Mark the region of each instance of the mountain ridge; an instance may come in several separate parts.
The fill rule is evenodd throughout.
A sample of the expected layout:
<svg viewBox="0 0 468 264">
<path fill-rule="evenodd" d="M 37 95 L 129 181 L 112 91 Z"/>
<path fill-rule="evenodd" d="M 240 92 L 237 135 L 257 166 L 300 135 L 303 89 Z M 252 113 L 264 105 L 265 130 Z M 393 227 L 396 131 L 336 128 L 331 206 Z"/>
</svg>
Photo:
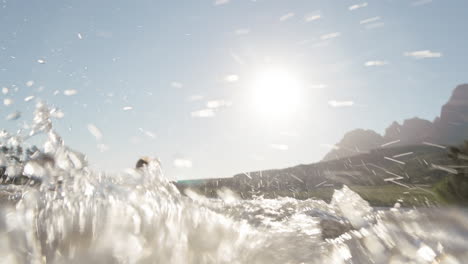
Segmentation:
<svg viewBox="0 0 468 264">
<path fill-rule="evenodd" d="M 396 121 L 386 128 L 384 134 L 382 135 L 372 130 L 356 129 L 346 133 L 340 142 L 338 142 L 332 150 L 324 156 L 323 161 L 352 156 L 361 153 L 365 153 L 378 147 L 382 147 L 392 145 L 398 146 L 423 144 L 425 142 L 431 142 L 442 145 L 454 145 L 462 143 L 468 135 L 468 84 L 461 84 L 456 87 L 453 92 L 447 103 L 442 106 L 440 116 L 436 117 L 433 122 L 417 117 L 410 118 L 404 120 L 402 124 Z"/>
<path fill-rule="evenodd" d="M 183 194 L 189 189 L 210 197 L 219 197 L 219 193 L 225 188 L 232 190 L 245 199 L 258 197 L 271 198 L 286 196 L 301 199 L 317 198 L 325 200 L 330 199 L 334 189 L 347 184 L 374 206 L 392 206 L 395 202 L 404 200 L 405 206 L 420 205 L 424 206 L 430 203 L 439 203 L 445 201 L 434 191 L 437 186 L 449 186 L 442 181 L 449 179 L 459 167 L 455 161 L 449 157 L 450 149 L 442 145 L 457 145 L 468 138 L 468 84 L 457 86 L 450 99 L 442 108 L 440 117 L 436 118 L 433 122 L 416 117 L 404 120 L 402 124 L 394 122 L 385 130 L 385 134 L 381 135 L 372 130 L 356 129 L 345 134 L 340 146 L 329 153 L 324 160 L 309 164 L 301 164 L 288 168 L 257 171 L 237 174 L 230 178 L 204 179 L 189 181 L 181 181 L 174 183 Z"/>
</svg>

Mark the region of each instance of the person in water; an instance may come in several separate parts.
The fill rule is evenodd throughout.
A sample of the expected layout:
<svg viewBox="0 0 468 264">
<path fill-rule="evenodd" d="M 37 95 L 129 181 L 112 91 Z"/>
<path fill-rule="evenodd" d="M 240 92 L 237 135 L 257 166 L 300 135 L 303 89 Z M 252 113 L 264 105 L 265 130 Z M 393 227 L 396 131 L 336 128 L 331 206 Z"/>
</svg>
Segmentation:
<svg viewBox="0 0 468 264">
<path fill-rule="evenodd" d="M 137 162 L 135 168 L 136 166 L 136 170 L 137 169 L 143 168 L 143 167 L 148 165 L 149 163 L 148 159 L 147 157 L 144 157 L 140 158 Z"/>
<path fill-rule="evenodd" d="M 158 158 L 145 157 L 141 157 L 137 162 L 135 166 L 136 169 L 139 169 L 144 168 L 144 167 L 149 165 L 150 163 L 155 162 L 159 165 L 160 165 L 160 162 Z"/>
</svg>

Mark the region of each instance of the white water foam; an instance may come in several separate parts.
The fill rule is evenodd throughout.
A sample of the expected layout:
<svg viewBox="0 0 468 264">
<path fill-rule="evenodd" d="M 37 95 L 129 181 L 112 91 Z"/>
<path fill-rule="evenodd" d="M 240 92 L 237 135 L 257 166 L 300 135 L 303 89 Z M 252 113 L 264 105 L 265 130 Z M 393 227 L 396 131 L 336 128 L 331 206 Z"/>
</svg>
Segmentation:
<svg viewBox="0 0 468 264">
<path fill-rule="evenodd" d="M 0 213 L 0 263 L 269 263 L 465 263 L 468 258 L 468 215 L 460 210 L 445 210 L 434 208 L 422 210 L 374 210 L 358 195 L 346 187 L 335 192 L 331 203 L 312 199 L 301 201 L 290 198 L 242 200 L 227 189 L 219 191 L 220 199 L 208 199 L 191 192 L 185 197 L 163 175 L 157 161 L 142 169 L 131 169 L 119 174 L 108 174 L 91 170 L 87 165 L 86 156 L 70 149 L 53 129 L 50 110 L 45 104 L 38 104 L 31 132 L 26 137 L 2 133 L 2 145 L 11 149 L 22 145 L 31 136 L 42 133 L 48 135 L 42 149 L 38 150 L 26 161 L 20 162 L 3 153 L 0 157 L 0 166 L 6 166 L 8 176 L 23 175 L 34 177 L 36 182 L 20 186 L 3 185 L 1 191 L 9 198 L 2 202 Z"/>
</svg>

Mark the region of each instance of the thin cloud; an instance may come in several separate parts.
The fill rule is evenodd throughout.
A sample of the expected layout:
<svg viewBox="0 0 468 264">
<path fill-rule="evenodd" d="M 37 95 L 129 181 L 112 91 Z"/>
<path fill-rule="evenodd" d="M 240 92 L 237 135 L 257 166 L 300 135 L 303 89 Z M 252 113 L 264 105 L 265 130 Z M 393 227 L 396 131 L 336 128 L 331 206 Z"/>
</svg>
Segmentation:
<svg viewBox="0 0 468 264">
<path fill-rule="evenodd" d="M 302 40 L 296 43 L 299 45 L 305 45 L 310 43 L 312 41 L 309 39 L 306 39 Z"/>
<path fill-rule="evenodd" d="M 173 81 L 172 83 L 171 81 L 171 86 L 175 88 L 182 88 L 183 86 L 183 84 L 179 82 L 175 81 Z"/>
<path fill-rule="evenodd" d="M 265 160 L 265 157 L 255 154 L 252 154 L 251 156 L 250 154 L 250 158 L 253 160 L 257 161 L 261 161 Z M 247 173 L 246 175 L 248 175 Z M 250 177 L 249 175 L 248 177 Z"/>
<path fill-rule="evenodd" d="M 416 59 L 435 58 L 439 58 L 443 56 L 443 54 L 439 52 L 433 52 L 429 50 L 420 50 L 422 51 L 405 52 L 403 56 L 412 57 Z"/>
<path fill-rule="evenodd" d="M 232 75 L 228 75 L 225 77 L 225 81 L 228 82 L 237 82 L 239 80 L 239 76 L 234 74 L 230 74 Z"/>
<path fill-rule="evenodd" d="M 297 132 L 291 131 L 282 131 L 284 132 L 280 132 L 281 137 L 282 136 L 291 137 L 297 137 L 299 136 Z"/>
<path fill-rule="evenodd" d="M 363 3 L 362 3 L 350 6 L 349 9 L 351 11 L 366 7 L 369 5 L 367 4 L 369 3 L 365 2 Z"/>
<path fill-rule="evenodd" d="M 211 100 L 206 103 L 206 107 L 209 109 L 217 109 L 225 107 L 228 107 L 232 105 L 232 102 L 224 100 Z"/>
<path fill-rule="evenodd" d="M 366 29 L 370 30 L 373 29 L 379 28 L 384 26 L 385 24 L 382 22 L 376 22 L 378 23 L 374 23 L 365 25 Z"/>
<path fill-rule="evenodd" d="M 209 109 L 204 109 L 196 111 L 191 112 L 191 116 L 195 118 L 210 118 L 215 116 L 215 112 L 214 109 L 208 108 Z"/>
<path fill-rule="evenodd" d="M 231 1 L 229 0 L 215 0 L 214 5 L 217 6 L 227 4 Z"/>
<path fill-rule="evenodd" d="M 248 28 L 243 28 L 235 30 L 235 34 L 238 35 L 245 35 L 250 33 L 250 29 Z"/>
<path fill-rule="evenodd" d="M 285 144 L 272 144 L 269 146 L 273 149 L 284 151 L 288 150 L 289 148 L 289 146 Z"/>
<path fill-rule="evenodd" d="M 377 17 L 373 17 L 366 19 L 360 21 L 360 24 L 366 24 L 375 22 L 381 20 L 381 17 L 379 16 L 375 16 Z"/>
<path fill-rule="evenodd" d="M 282 16 L 281 16 L 279 20 L 282 22 L 292 18 L 295 16 L 295 13 L 291 12 L 286 14 Z"/>
<path fill-rule="evenodd" d="M 374 61 L 368 61 L 364 64 L 366 67 L 379 66 L 383 66 L 389 64 L 387 61 L 382 61 L 376 60 Z"/>
<path fill-rule="evenodd" d="M 193 164 L 191 160 L 185 159 L 176 159 L 173 161 L 173 165 L 176 167 L 181 168 L 192 168 L 193 166 Z"/>
<path fill-rule="evenodd" d="M 332 107 L 338 108 L 339 107 L 350 107 L 354 105 L 354 102 L 352 101 L 341 101 L 331 100 L 327 102 L 329 103 L 328 104 Z"/>
<path fill-rule="evenodd" d="M 327 87 L 327 85 L 325 84 L 314 84 L 310 86 L 310 88 L 315 89 L 323 89 Z"/>
<path fill-rule="evenodd" d="M 319 14 L 309 14 L 305 16 L 304 19 L 307 22 L 309 22 L 317 20 L 321 18 L 321 15 Z"/>
<path fill-rule="evenodd" d="M 335 33 L 331 33 L 323 35 L 319 38 L 322 40 L 327 40 L 339 37 L 342 34 L 339 32 L 333 32 Z"/>
<path fill-rule="evenodd" d="M 412 1 L 411 6 L 418 7 L 416 6 L 421 6 L 432 3 L 434 1 L 432 0 L 421 0 L 417 1 L 413 2 Z"/>
<path fill-rule="evenodd" d="M 96 34 L 97 37 L 104 38 L 111 38 L 113 36 L 113 32 L 109 31 L 97 31 Z"/>
<path fill-rule="evenodd" d="M 203 99 L 205 97 L 201 95 L 191 95 L 193 96 L 189 96 L 187 99 L 187 101 L 192 102 L 199 101 Z"/>
</svg>

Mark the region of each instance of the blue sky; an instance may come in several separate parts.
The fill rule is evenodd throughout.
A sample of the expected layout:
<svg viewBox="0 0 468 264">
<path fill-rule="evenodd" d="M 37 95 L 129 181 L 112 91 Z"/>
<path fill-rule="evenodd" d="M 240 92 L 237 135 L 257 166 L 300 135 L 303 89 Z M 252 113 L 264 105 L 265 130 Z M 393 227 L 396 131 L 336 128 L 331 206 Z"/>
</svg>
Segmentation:
<svg viewBox="0 0 468 264">
<path fill-rule="evenodd" d="M 66 116 L 55 122 L 56 128 L 69 146 L 87 154 L 93 167 L 116 171 L 133 166 L 138 157 L 144 155 L 157 156 L 162 160 L 164 171 L 169 178 L 227 177 L 239 172 L 282 167 L 319 161 L 328 150 L 327 145 L 337 143 L 346 131 L 356 128 L 373 129 L 380 133 L 394 120 L 400 121 L 416 116 L 433 120 L 457 84 L 468 82 L 466 63 L 468 42 L 466 33 L 468 2 L 461 0 L 444 1 L 440 0 L 229 0 L 114 1 L 101 0 L 63 1 L 39 0 L 17 1 L 3 0 L 0 6 L 0 88 L 4 86 L 0 109 L 2 127 L 13 132 L 30 120 L 36 100 L 42 100 L 61 109 Z M 271 68 L 287 73 L 287 80 L 295 83 L 296 102 L 272 108 L 268 93 L 262 93 L 271 107 L 260 111 L 258 97 L 254 96 L 260 77 Z M 15 121 L 8 121 L 4 117 L 18 110 L 23 116 Z M 294 89 L 285 84 L 279 95 L 287 97 Z M 90 132 L 90 127 L 96 127 L 102 136 Z M 270 74 L 270 82 L 278 83 L 278 77 Z"/>
</svg>

